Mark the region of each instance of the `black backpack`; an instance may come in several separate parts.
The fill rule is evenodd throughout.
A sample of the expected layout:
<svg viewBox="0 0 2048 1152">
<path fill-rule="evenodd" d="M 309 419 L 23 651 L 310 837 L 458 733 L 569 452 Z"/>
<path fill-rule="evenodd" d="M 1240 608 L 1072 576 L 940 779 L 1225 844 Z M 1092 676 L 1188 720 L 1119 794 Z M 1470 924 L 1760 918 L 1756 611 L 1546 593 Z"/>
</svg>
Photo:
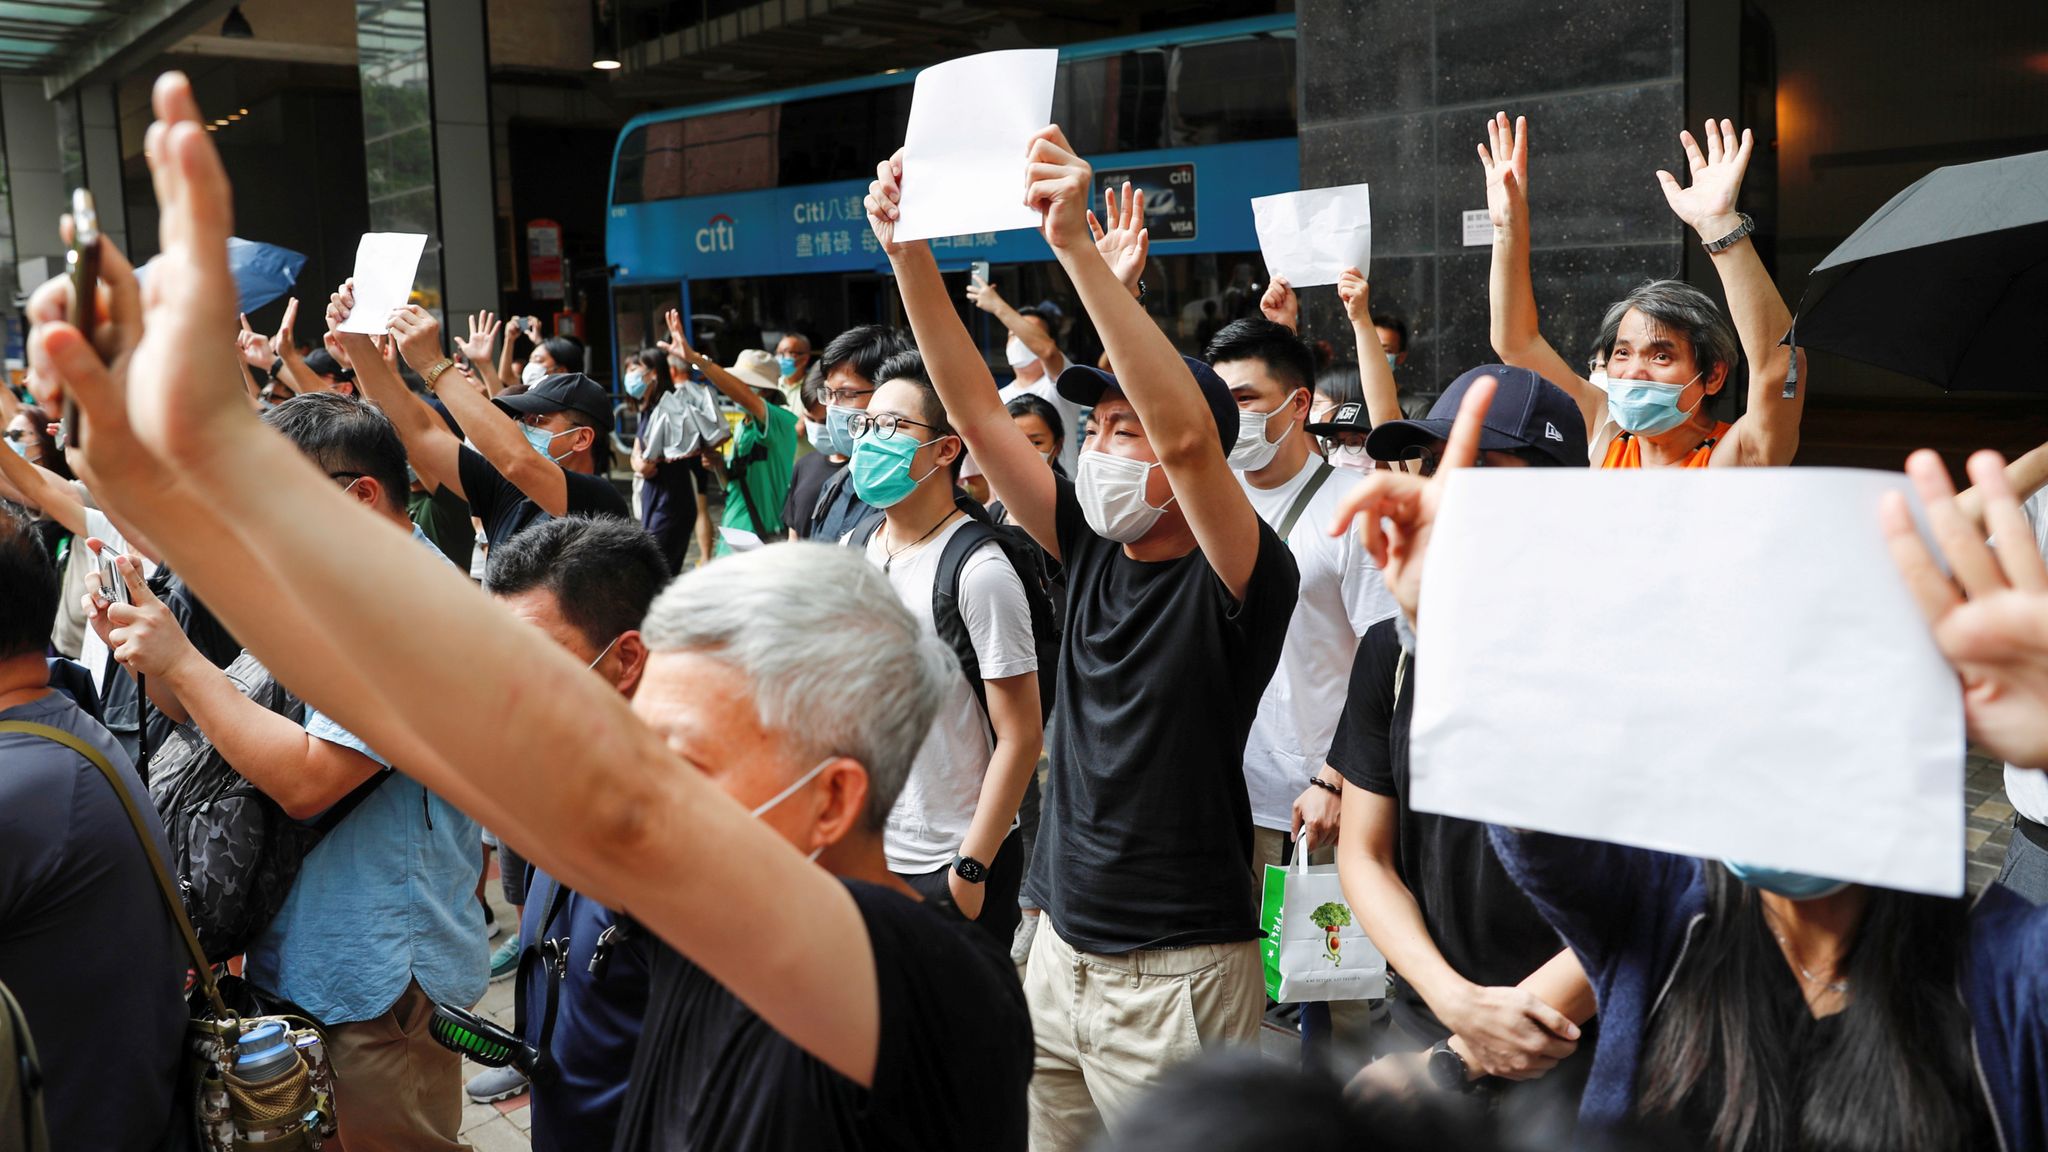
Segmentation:
<svg viewBox="0 0 2048 1152">
<path fill-rule="evenodd" d="M 218 963 L 243 952 L 281 909 L 307 853 L 392 774 L 388 769 L 379 771 L 310 824 L 292 819 L 275 801 L 234 770 L 196 725 L 188 722 L 174 729 L 151 759 L 147 785 L 171 846 L 170 868 L 177 880 L 183 903 L 209 961 Z M 224 671 L 246 697 L 295 722 L 303 722 L 306 707 L 277 682 L 256 658 L 245 651 Z"/>
<path fill-rule="evenodd" d="M 43 1074 L 25 1016 L 16 1000 L 4 984 L 0 984 L 0 1152 L 48 1152 L 43 1096 Z"/>
<path fill-rule="evenodd" d="M 985 508 L 968 497 L 958 496 L 955 504 L 969 519 L 948 540 L 934 575 L 932 607 L 936 633 L 952 650 L 986 718 L 988 714 L 985 685 L 973 644 L 958 605 L 960 578 L 966 560 L 992 539 L 1021 579 L 1027 601 L 1037 659 L 1042 721 L 1049 717 L 1056 692 L 1061 637 L 1059 619 L 1045 553 L 1021 526 L 995 523 Z M 878 515 L 848 537 L 848 545 L 864 549 L 885 521 Z"/>
</svg>

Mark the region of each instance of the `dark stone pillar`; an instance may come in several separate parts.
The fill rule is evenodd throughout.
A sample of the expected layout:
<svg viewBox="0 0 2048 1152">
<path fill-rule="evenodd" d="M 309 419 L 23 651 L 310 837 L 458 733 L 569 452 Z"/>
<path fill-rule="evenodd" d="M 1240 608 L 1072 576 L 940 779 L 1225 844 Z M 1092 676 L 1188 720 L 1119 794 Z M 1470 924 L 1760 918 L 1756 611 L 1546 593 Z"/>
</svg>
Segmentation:
<svg viewBox="0 0 2048 1152">
<path fill-rule="evenodd" d="M 1530 189 L 1535 286 L 1546 334 L 1564 357 L 1578 364 L 1590 350 L 1605 306 L 1646 277 L 1683 276 L 1686 236 L 1666 205 L 1654 172 L 1686 172 L 1677 136 L 1686 114 L 1687 4 L 1679 0 L 1299 0 L 1301 187 L 1371 183 L 1375 250 L 1370 275 L 1373 309 L 1401 314 L 1410 327 L 1410 356 L 1397 375 L 1404 397 L 1433 395 L 1465 369 L 1490 360 L 1487 289 L 1491 245 L 1464 246 L 1462 213 L 1485 208 L 1484 181 L 1474 145 L 1484 142 L 1484 121 L 1498 110 L 1530 117 Z M 1306 334 L 1328 340 L 1348 359 L 1352 341 L 1333 288 L 1304 292 Z"/>
</svg>

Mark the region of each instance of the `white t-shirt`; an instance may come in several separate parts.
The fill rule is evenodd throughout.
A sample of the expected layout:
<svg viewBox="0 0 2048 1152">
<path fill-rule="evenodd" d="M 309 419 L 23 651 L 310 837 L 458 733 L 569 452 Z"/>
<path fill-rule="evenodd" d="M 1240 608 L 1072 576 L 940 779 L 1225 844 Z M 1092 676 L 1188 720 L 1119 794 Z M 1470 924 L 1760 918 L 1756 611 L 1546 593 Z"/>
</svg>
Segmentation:
<svg viewBox="0 0 2048 1152">
<path fill-rule="evenodd" d="M 950 865 L 971 825 L 994 748 L 988 722 L 964 674 L 952 676 L 931 730 L 916 757 L 903 790 L 884 827 L 884 847 L 888 868 L 899 873 L 927 873 Z M 960 573 L 959 606 L 985 680 L 1000 679 L 1038 670 L 1030 614 L 1021 580 L 998 546 L 990 541 L 966 560 Z M 887 573 L 896 592 L 929 635 L 937 635 L 932 611 L 934 578 L 947 543 L 969 521 L 963 516 L 926 542 L 896 556 Z M 875 532 L 864 552 L 879 568 L 888 556 L 882 531 Z"/>
<path fill-rule="evenodd" d="M 1065 426 L 1060 461 L 1069 478 L 1076 474 L 1078 456 L 1085 431 L 1085 419 L 1092 408 L 1079 405 L 1060 396 L 1055 387 L 1056 378 L 1068 366 L 1063 354 L 1057 363 L 1044 363 L 1045 373 L 1037 380 L 1025 385 L 1014 381 L 999 389 L 999 398 L 1006 405 L 1019 396 L 1029 394 L 1037 396 L 1053 405 Z"/>
<path fill-rule="evenodd" d="M 84 511 L 88 536 L 98 538 L 117 552 L 130 554 L 140 565 L 145 579 L 156 571 L 157 565 L 133 549 L 107 516 L 97 508 L 86 507 Z M 82 639 L 80 659 L 92 676 L 95 689 L 104 695 L 104 683 L 110 649 L 89 624 Z M 86 549 L 85 541 L 76 541 L 73 548 Z"/>
<path fill-rule="evenodd" d="M 2019 768 L 2008 764 L 2004 772 L 2004 782 L 2008 800 L 2019 814 L 2037 823 L 2048 824 L 2048 771 Z M 2033 528 L 2037 545 L 2044 558 L 2048 558 L 2048 498 L 2048 489 L 2029 498 L 2022 507 Z"/>
<path fill-rule="evenodd" d="M 1360 638 L 1372 624 L 1395 614 L 1397 606 L 1355 531 L 1333 538 L 1327 532 L 1343 496 L 1366 477 L 1340 468 L 1326 480 L 1297 519 L 1287 540 L 1299 571 L 1299 595 L 1280 660 L 1264 694 L 1246 744 L 1243 761 L 1254 824 L 1262 828 L 1291 829 L 1293 803 L 1324 763 L 1347 696 L 1351 664 Z M 1296 497 L 1321 465 L 1313 454 L 1306 465 L 1287 483 L 1265 491 L 1251 485 L 1241 471 L 1235 474 L 1259 516 L 1277 531 Z"/>
</svg>

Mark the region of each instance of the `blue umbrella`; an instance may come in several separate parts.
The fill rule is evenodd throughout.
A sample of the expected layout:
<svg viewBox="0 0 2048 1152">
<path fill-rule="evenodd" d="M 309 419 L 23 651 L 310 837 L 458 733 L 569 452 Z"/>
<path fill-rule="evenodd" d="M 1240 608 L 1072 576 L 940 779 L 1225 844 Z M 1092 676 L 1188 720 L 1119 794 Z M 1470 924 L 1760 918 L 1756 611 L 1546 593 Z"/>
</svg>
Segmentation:
<svg viewBox="0 0 2048 1152">
<path fill-rule="evenodd" d="M 292 287 L 307 258 L 304 254 L 272 244 L 231 237 L 228 242 L 228 259 L 238 290 L 238 312 L 251 313 L 286 294 Z M 146 264 L 137 270 L 138 281 L 145 281 L 150 267 Z"/>
</svg>

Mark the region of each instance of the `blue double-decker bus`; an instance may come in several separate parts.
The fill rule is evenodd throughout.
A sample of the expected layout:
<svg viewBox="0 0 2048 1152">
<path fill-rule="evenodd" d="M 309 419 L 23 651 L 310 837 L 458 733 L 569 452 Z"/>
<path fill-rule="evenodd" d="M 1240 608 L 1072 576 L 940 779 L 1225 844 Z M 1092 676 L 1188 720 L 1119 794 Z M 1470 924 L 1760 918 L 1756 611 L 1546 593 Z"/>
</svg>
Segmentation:
<svg viewBox="0 0 2048 1152">
<path fill-rule="evenodd" d="M 625 126 L 614 153 L 606 243 L 615 349 L 629 352 L 656 339 L 666 310 L 681 308 L 699 342 L 727 362 L 743 347 L 771 348 L 786 331 L 824 340 L 855 323 L 901 322 L 900 303 L 860 206 L 875 166 L 901 145 L 916 73 L 898 72 L 641 115 Z M 1284 14 L 1092 42 L 1061 49 L 1053 115 L 1104 186 L 1128 181 L 1147 190 L 1152 246 L 1145 304 L 1176 341 L 1191 352 L 1226 320 L 1256 310 L 1256 289 L 1264 278 L 1248 200 L 1298 188 L 1295 17 Z M 1100 349 L 1067 280 L 1035 231 L 939 238 L 932 243 L 960 308 L 999 366 L 1004 334 L 963 299 L 970 268 L 986 261 L 993 283 L 1012 305 L 1055 304 L 1064 318 L 1063 344 L 1074 359 L 1091 363 Z"/>
</svg>

